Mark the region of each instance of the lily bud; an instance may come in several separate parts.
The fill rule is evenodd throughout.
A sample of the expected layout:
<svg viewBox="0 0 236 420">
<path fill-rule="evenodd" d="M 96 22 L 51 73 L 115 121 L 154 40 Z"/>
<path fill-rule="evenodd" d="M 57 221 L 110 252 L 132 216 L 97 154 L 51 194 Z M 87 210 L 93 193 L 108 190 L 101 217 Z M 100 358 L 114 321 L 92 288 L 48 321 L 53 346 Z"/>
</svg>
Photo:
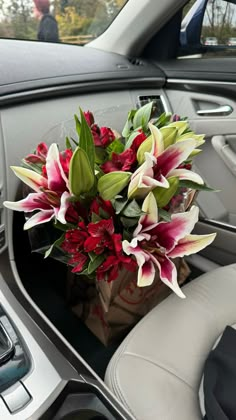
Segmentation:
<svg viewBox="0 0 236 420">
<path fill-rule="evenodd" d="M 178 132 L 177 128 L 173 127 L 172 127 L 166 126 L 168 127 L 164 127 L 160 128 L 160 132 L 162 133 L 164 143 L 164 147 L 165 149 L 169 146 L 175 143 Z"/>
<path fill-rule="evenodd" d="M 178 131 L 178 135 L 181 136 L 186 130 L 187 129 L 189 128 L 188 122 L 186 121 L 177 121 L 175 122 L 174 122 L 168 125 L 168 127 L 175 127 Z"/>
<path fill-rule="evenodd" d="M 129 182 L 132 173 L 128 172 L 116 171 L 105 174 L 98 181 L 98 190 L 103 200 L 110 200 L 116 196 L 118 194 L 126 187 Z"/>
<path fill-rule="evenodd" d="M 70 190 L 77 198 L 82 194 L 87 192 L 93 187 L 95 178 L 91 166 L 89 162 L 88 157 L 85 151 L 79 147 L 77 147 L 74 152 L 70 162 L 69 175 L 69 184 Z"/>
</svg>

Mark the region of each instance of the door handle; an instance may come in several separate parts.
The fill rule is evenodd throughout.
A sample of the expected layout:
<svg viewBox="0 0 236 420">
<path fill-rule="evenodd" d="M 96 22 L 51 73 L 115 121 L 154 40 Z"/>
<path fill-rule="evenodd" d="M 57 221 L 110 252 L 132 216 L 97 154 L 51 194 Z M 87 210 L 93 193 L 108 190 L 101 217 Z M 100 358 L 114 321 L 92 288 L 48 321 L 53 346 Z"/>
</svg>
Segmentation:
<svg viewBox="0 0 236 420">
<path fill-rule="evenodd" d="M 224 162 L 230 171 L 235 177 L 236 175 L 236 154 L 231 148 L 229 144 L 227 144 L 227 141 L 224 135 L 217 135 L 217 136 L 213 136 L 211 142 L 214 149 L 219 156 Z"/>
<path fill-rule="evenodd" d="M 233 112 L 233 108 L 229 105 L 224 105 L 216 108 L 205 110 L 206 109 L 201 110 L 197 110 L 197 114 L 200 116 L 225 116 L 229 115 Z"/>
</svg>

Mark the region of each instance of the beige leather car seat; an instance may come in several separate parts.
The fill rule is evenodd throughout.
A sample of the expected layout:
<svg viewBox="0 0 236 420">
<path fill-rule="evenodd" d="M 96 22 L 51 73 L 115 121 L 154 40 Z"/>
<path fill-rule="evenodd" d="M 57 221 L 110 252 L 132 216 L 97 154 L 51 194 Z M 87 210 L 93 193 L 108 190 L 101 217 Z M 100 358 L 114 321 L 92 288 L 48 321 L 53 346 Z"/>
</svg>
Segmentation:
<svg viewBox="0 0 236 420">
<path fill-rule="evenodd" d="M 142 420 L 198 420 L 202 419 L 199 401 L 199 389 L 203 372 L 204 363 L 215 342 L 227 325 L 232 325 L 236 323 L 236 264 L 214 270 L 196 279 L 184 287 L 185 301 L 173 294 L 147 314 L 125 339 L 112 358 L 107 368 L 105 380 L 108 386 L 129 410 L 135 419 Z"/>
</svg>

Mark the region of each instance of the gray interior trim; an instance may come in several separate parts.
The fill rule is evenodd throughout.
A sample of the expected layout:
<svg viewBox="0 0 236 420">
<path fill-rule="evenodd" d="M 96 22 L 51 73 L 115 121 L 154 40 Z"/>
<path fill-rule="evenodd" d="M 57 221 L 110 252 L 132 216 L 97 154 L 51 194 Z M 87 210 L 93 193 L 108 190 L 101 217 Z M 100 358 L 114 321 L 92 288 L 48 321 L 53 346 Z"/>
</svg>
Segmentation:
<svg viewBox="0 0 236 420">
<path fill-rule="evenodd" d="M 195 79 L 177 78 L 167 78 L 167 81 L 165 81 L 169 84 L 176 84 L 183 85 L 181 84 L 200 85 L 209 85 L 220 86 L 218 85 L 227 86 L 236 86 L 236 82 L 232 82 L 217 80 L 204 80 L 198 79 L 200 80 Z"/>
<path fill-rule="evenodd" d="M 12 92 L 12 93 L 0 96 L 0 107 L 28 101 L 48 98 L 52 99 L 54 97 L 60 96 L 64 96 L 74 94 L 92 93 L 101 91 L 112 90 L 113 91 L 122 89 L 133 88 L 153 88 L 153 89 L 162 87 L 164 82 L 162 78 L 154 77 L 143 77 L 139 78 L 121 79 L 101 81 L 84 82 L 72 84 L 68 84 L 51 87 L 42 88 L 38 89 L 31 89 L 27 90 L 27 86 L 25 86 L 26 91 L 18 92 Z"/>
</svg>

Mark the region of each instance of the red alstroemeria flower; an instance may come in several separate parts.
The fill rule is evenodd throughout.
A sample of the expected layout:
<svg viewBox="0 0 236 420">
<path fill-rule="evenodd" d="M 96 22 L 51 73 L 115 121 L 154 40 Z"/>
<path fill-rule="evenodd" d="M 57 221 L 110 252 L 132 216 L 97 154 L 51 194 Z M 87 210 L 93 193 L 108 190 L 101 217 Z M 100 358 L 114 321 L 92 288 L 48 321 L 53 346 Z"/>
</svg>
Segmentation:
<svg viewBox="0 0 236 420">
<path fill-rule="evenodd" d="M 145 141 L 147 137 L 143 131 L 141 130 L 139 130 L 139 134 L 135 137 L 132 143 L 131 148 L 136 154 L 137 152 L 137 151 L 140 145 Z"/>
<path fill-rule="evenodd" d="M 85 252 L 95 252 L 96 254 L 100 254 L 104 252 L 105 248 L 112 249 L 114 248 L 113 240 L 114 228 L 113 219 L 112 218 L 108 219 L 104 219 L 96 223 L 88 223 L 88 230 L 90 237 L 86 240 L 84 244 L 84 248 Z"/>
<path fill-rule="evenodd" d="M 25 160 L 26 163 L 37 164 L 45 164 L 48 151 L 48 146 L 43 142 L 41 142 L 37 147 L 35 152 L 36 153 L 27 155 L 24 160 Z"/>
<path fill-rule="evenodd" d="M 115 137 L 115 136 L 113 132 L 110 128 L 106 127 L 101 127 L 100 130 L 100 135 L 101 143 L 102 147 L 106 147 L 114 141 Z"/>
<path fill-rule="evenodd" d="M 94 118 L 93 114 L 89 111 L 83 113 L 87 123 L 89 126 L 90 128 L 94 123 Z"/>
<path fill-rule="evenodd" d="M 72 268 L 72 273 L 75 273 L 83 271 L 84 268 L 86 263 L 88 260 L 88 256 L 87 256 L 82 253 L 78 252 L 73 255 L 73 256 L 68 262 L 69 264 L 73 264 L 74 266 L 73 270 Z"/>
<path fill-rule="evenodd" d="M 134 163 L 136 160 L 136 155 L 134 151 L 130 148 L 119 154 L 113 152 L 111 161 L 108 161 L 101 165 L 101 168 L 104 173 L 107 173 L 115 171 L 129 171 L 131 167 Z"/>
<path fill-rule="evenodd" d="M 74 152 L 70 149 L 63 150 L 65 151 L 59 153 L 60 157 L 60 162 L 64 172 L 67 177 L 69 177 L 69 171 L 70 163 L 73 153 Z"/>
<path fill-rule="evenodd" d="M 108 216 L 109 216 L 113 217 L 115 213 L 114 210 L 114 209 L 110 201 L 108 200 L 104 200 L 100 197 L 96 197 L 92 202 L 90 208 L 90 212 L 91 214 L 94 213 L 100 216 L 100 209 L 106 212 Z"/>
<path fill-rule="evenodd" d="M 81 272 L 84 268 L 85 265 L 88 260 L 88 256 L 84 254 L 84 244 L 85 240 L 89 237 L 85 223 L 82 221 L 78 223 L 78 227 L 74 229 L 68 230 L 65 235 L 65 238 L 61 245 L 62 249 L 71 256 L 68 263 L 74 265 L 72 272 L 74 273 Z"/>
<path fill-rule="evenodd" d="M 135 272 L 137 268 L 137 263 L 130 257 L 124 255 L 122 248 L 122 238 L 120 234 L 114 234 L 113 237 L 114 251 L 114 255 L 109 255 L 106 259 L 98 268 L 96 272 L 96 276 L 98 281 L 106 279 L 109 282 L 113 281 L 119 276 L 119 271 L 123 268 L 129 271 Z"/>
<path fill-rule="evenodd" d="M 89 236 L 85 225 L 83 221 L 78 223 L 78 228 L 68 230 L 65 235 L 65 238 L 62 244 L 61 243 L 61 248 L 65 251 L 70 254 L 74 254 L 84 249 L 84 243 L 85 241 Z"/>
</svg>

